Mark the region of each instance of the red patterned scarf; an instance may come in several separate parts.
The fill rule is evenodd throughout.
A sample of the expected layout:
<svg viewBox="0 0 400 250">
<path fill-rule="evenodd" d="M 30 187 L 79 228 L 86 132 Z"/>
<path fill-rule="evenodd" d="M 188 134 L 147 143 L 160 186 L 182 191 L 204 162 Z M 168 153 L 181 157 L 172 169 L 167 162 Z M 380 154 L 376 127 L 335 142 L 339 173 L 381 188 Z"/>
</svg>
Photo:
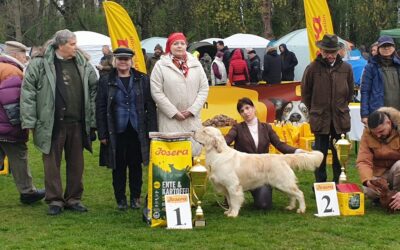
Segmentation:
<svg viewBox="0 0 400 250">
<path fill-rule="evenodd" d="M 172 55 L 172 60 L 175 66 L 182 72 L 185 77 L 187 77 L 188 71 L 189 71 L 189 67 L 187 65 L 187 58 L 186 54 L 182 59 L 176 57 Z"/>
</svg>

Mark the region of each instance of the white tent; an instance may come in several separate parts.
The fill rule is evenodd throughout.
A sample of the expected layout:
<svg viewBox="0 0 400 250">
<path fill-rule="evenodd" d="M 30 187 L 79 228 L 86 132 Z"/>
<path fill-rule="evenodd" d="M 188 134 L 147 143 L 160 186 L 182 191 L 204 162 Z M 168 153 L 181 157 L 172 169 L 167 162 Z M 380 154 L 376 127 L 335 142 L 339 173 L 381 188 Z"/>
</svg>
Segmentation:
<svg viewBox="0 0 400 250">
<path fill-rule="evenodd" d="M 77 43 L 78 47 L 85 51 L 85 52 L 89 54 L 90 58 L 90 61 L 92 65 L 98 65 L 102 56 L 103 56 L 102 49 L 103 44 L 104 45 L 108 45 L 111 49 L 111 41 L 109 37 L 105 35 L 99 33 L 88 31 L 76 31 L 75 34 L 77 39 Z"/>
<path fill-rule="evenodd" d="M 148 38 L 141 41 L 141 46 L 146 50 L 146 54 L 153 54 L 154 50 L 154 47 L 158 44 L 160 44 L 165 52 L 165 50 L 167 39 L 168 38 L 162 37 L 150 37 L 152 38 Z"/>
<path fill-rule="evenodd" d="M 283 43 L 287 45 L 288 50 L 294 52 L 298 60 L 298 64 L 295 68 L 295 75 L 294 80 L 301 80 L 305 69 L 310 62 L 309 47 L 308 42 L 308 38 L 306 28 L 302 29 L 296 30 L 284 36 L 275 42 L 273 45 L 278 46 Z M 340 38 L 338 40 L 347 46 L 348 42 Z"/>
<path fill-rule="evenodd" d="M 239 33 L 228 37 L 224 39 L 224 44 L 230 48 L 264 48 L 268 45 L 269 41 L 269 40 L 259 36 L 251 34 L 245 34 Z"/>
</svg>

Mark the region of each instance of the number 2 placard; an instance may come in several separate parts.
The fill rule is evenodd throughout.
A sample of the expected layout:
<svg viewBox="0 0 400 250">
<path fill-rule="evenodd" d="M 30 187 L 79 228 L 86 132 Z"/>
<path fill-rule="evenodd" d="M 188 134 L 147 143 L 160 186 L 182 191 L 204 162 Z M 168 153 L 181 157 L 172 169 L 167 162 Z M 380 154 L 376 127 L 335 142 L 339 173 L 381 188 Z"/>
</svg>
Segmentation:
<svg viewBox="0 0 400 250">
<path fill-rule="evenodd" d="M 323 183 L 314 183 L 314 187 L 316 199 L 317 204 L 318 214 L 314 214 L 319 217 L 332 216 L 339 216 L 340 214 L 340 210 L 339 210 L 337 194 L 335 184 L 334 182 L 327 182 Z"/>
<path fill-rule="evenodd" d="M 192 217 L 189 199 L 189 194 L 183 194 L 181 195 L 165 195 L 165 202 L 167 222 L 167 228 L 172 229 L 192 229 Z"/>
</svg>

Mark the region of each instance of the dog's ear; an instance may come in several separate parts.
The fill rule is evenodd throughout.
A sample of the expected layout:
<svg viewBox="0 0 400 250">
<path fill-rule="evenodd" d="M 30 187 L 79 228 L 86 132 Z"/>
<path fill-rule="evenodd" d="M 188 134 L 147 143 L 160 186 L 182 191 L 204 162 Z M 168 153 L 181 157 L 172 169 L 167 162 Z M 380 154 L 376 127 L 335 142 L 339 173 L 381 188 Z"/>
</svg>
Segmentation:
<svg viewBox="0 0 400 250">
<path fill-rule="evenodd" d="M 213 146 L 219 154 L 220 153 L 222 152 L 222 147 L 221 143 L 225 143 L 225 141 L 221 142 L 221 141 L 219 137 L 214 137 L 213 140 Z"/>
</svg>

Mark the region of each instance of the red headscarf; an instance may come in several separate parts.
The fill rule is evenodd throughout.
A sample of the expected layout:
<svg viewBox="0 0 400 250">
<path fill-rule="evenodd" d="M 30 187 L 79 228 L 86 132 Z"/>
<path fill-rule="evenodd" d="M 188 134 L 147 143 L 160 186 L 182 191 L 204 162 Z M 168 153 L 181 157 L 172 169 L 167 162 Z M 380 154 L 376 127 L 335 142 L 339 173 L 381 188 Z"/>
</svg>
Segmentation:
<svg viewBox="0 0 400 250">
<path fill-rule="evenodd" d="M 183 73 L 186 78 L 189 70 L 189 68 L 187 65 L 187 59 L 186 55 L 182 58 L 178 58 L 172 55 L 172 60 L 175 66 Z M 170 53 L 170 49 L 172 44 L 176 41 L 179 40 L 183 40 L 187 43 L 186 38 L 183 33 L 172 33 L 168 38 L 166 45 L 166 53 Z"/>
<path fill-rule="evenodd" d="M 170 34 L 167 40 L 166 47 L 166 51 L 164 52 L 169 53 L 170 53 L 170 50 L 171 46 L 175 41 L 180 40 L 184 40 L 185 42 L 187 41 L 186 38 L 183 33 L 177 33 L 179 32 Z"/>
</svg>

